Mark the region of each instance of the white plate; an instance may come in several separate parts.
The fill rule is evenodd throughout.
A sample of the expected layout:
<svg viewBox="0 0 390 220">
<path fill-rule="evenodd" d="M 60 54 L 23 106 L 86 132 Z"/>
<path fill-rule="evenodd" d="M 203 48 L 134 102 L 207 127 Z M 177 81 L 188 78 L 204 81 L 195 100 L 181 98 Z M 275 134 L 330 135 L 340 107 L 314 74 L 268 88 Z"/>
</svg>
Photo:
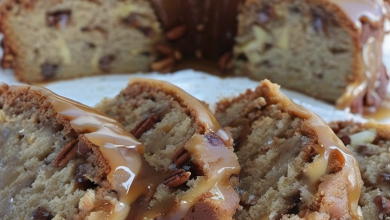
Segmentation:
<svg viewBox="0 0 390 220">
<path fill-rule="evenodd" d="M 204 73 L 191 70 L 184 70 L 171 74 L 160 74 L 156 73 L 146 74 L 132 74 L 110 75 L 87 77 L 71 80 L 60 81 L 42 85 L 60 95 L 73 99 L 92 107 L 98 103 L 103 97 L 112 97 L 119 93 L 119 91 L 125 87 L 130 78 L 137 77 L 149 78 L 163 80 L 170 82 L 180 87 L 197 98 L 210 104 L 211 106 L 221 98 L 239 94 L 247 89 L 254 88 L 259 83 L 242 77 L 238 78 L 221 78 Z M 335 109 L 332 105 L 312 98 L 302 94 L 284 89 L 280 90 L 295 102 L 313 111 L 319 115 L 326 121 L 355 119 L 357 121 L 365 121 L 360 115 L 354 115 L 347 112 Z M 10 84 L 22 84 L 15 79 L 12 70 L 0 70 L 0 81 Z M 386 37 L 383 45 L 384 51 L 383 58 L 388 70 L 390 71 L 390 37 Z M 380 121 L 383 122 L 390 122 L 390 116 Z M 390 91 L 389 85 L 388 91 Z"/>
</svg>

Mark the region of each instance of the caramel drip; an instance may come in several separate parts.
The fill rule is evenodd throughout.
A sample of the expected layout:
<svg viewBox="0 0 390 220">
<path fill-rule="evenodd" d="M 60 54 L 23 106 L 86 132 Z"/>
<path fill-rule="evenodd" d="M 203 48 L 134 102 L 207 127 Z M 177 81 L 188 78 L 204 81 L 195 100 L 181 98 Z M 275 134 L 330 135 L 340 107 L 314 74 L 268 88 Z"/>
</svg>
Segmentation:
<svg viewBox="0 0 390 220">
<path fill-rule="evenodd" d="M 294 103 L 282 94 L 282 100 L 287 111 L 307 121 L 316 132 L 318 136 L 320 145 L 316 149 L 319 154 L 319 158 L 307 167 L 306 166 L 305 174 L 309 180 L 309 187 L 319 182 L 321 176 L 326 174 L 330 165 L 337 159 L 343 165 L 343 169 L 347 169 L 349 185 L 347 186 L 348 202 L 352 217 L 355 219 L 362 219 L 362 215 L 358 211 L 358 203 L 361 191 L 360 176 L 359 167 L 357 162 L 353 155 L 345 146 L 342 142 L 319 116 L 312 112 Z"/>
<path fill-rule="evenodd" d="M 47 98 L 55 111 L 69 119 L 72 128 L 79 132 L 85 133 L 85 137 L 90 141 L 97 146 L 109 164 L 111 169 L 107 176 L 113 190 L 117 191 L 122 207 L 116 209 L 109 219 L 113 219 L 124 218 L 129 211 L 129 206 L 136 198 L 133 193 L 129 193 L 130 188 L 135 178 L 141 170 L 141 163 L 143 159 L 142 154 L 144 151 L 144 146 L 132 136 L 124 131 L 123 126 L 114 120 L 93 109 L 71 100 L 59 96 L 44 88 L 33 86 L 29 89 L 38 93 Z M 10 86 L 10 90 L 17 89 L 17 86 Z"/>
<path fill-rule="evenodd" d="M 130 80 L 130 84 L 137 83 L 147 84 L 151 88 L 161 88 L 169 92 L 173 95 L 179 99 L 179 103 L 192 110 L 197 117 L 197 121 L 209 131 L 218 132 L 222 136 L 224 140 L 227 140 L 229 137 L 225 131 L 221 129 L 221 126 L 217 120 L 205 104 L 201 102 L 181 89 L 171 84 L 162 81 L 149 79 L 135 78 Z"/>
<path fill-rule="evenodd" d="M 224 130 L 221 127 L 214 116 L 204 104 L 195 98 L 174 85 L 162 81 L 136 78 L 131 80 L 129 84 L 145 84 L 149 88 L 159 88 L 172 96 L 195 116 L 197 121 L 201 126 L 206 128 L 203 134 L 195 134 L 186 144 L 184 148 L 188 151 L 192 158 L 200 158 L 204 163 L 208 163 L 209 167 L 203 169 L 207 170 L 204 176 L 197 177 L 197 186 L 188 190 L 178 198 L 178 203 L 174 205 L 177 209 L 168 213 L 167 211 L 172 209 L 173 201 L 167 201 L 163 204 L 158 204 L 151 209 L 146 209 L 137 205 L 135 209 L 143 209 L 136 214 L 129 212 L 137 218 L 150 219 L 156 218 L 159 219 L 181 219 L 185 217 L 192 206 L 208 192 L 213 193 L 214 199 L 223 201 L 228 193 L 235 190 L 229 184 L 230 177 L 234 174 L 238 175 L 240 168 L 238 161 L 233 152 L 227 146 L 231 145 L 232 140 L 229 134 Z M 208 135 L 214 136 L 222 141 L 217 143 L 209 140 Z M 160 177 L 156 183 L 161 183 L 161 173 Z M 146 185 L 143 183 L 136 183 L 140 185 Z M 169 209 L 165 208 L 168 206 L 172 207 Z"/>
<path fill-rule="evenodd" d="M 206 129 L 204 135 L 196 134 L 185 146 L 186 150 L 193 156 L 207 162 L 209 166 L 204 176 L 198 177 L 198 183 L 196 188 L 192 188 L 179 196 L 178 201 L 174 201 L 158 204 L 151 209 L 146 206 L 154 192 L 155 188 L 171 175 L 173 171 L 164 173 L 158 172 L 147 163 L 143 156 L 144 146 L 132 136 L 124 131 L 123 126 L 114 120 L 93 109 L 71 100 L 59 96 L 44 88 L 31 86 L 29 90 L 37 92 L 46 97 L 56 112 L 69 119 L 72 128 L 78 132 L 82 132 L 87 139 L 97 146 L 109 164 L 111 168 L 107 178 L 111 185 L 112 189 L 118 193 L 120 203 L 111 208 L 109 213 L 103 213 L 105 219 L 130 219 L 134 218 L 141 219 L 147 218 L 170 219 L 181 219 L 186 216 L 190 208 L 207 192 L 212 192 L 216 200 L 223 201 L 227 194 L 235 191 L 229 184 L 230 176 L 234 174 L 238 175 L 240 169 L 237 159 L 228 147 L 232 143 L 232 139 L 221 127 L 207 107 L 196 99 L 173 85 L 155 80 L 135 79 L 132 83 L 148 83 L 150 87 L 160 87 L 174 95 L 192 114 L 197 116 L 197 122 Z M 221 142 L 212 141 L 206 137 L 211 134 Z M 172 210 L 174 204 L 176 209 Z"/>
<path fill-rule="evenodd" d="M 378 94 L 377 90 L 380 90 L 377 85 L 381 80 L 381 75 L 386 74 L 382 62 L 382 43 L 384 35 L 383 26 L 383 20 L 389 16 L 386 3 L 382 0 L 330 0 L 331 2 L 339 7 L 351 21 L 356 29 L 358 34 L 361 36 L 360 43 L 363 49 L 362 51 L 362 55 L 359 59 L 363 63 L 362 70 L 354 81 L 348 85 L 343 95 L 337 100 L 336 105 L 338 108 L 343 109 L 350 107 L 351 112 L 363 113 L 362 105 L 375 108 L 379 107 L 379 102 L 383 99 L 382 94 Z"/>
<path fill-rule="evenodd" d="M 387 13 L 385 7 L 383 0 L 329 0 L 334 4 L 344 11 L 344 12 L 349 18 L 353 23 L 355 27 L 361 29 L 362 27 L 362 19 L 368 19 L 372 23 L 377 23 L 381 21 L 383 17 Z"/>
</svg>

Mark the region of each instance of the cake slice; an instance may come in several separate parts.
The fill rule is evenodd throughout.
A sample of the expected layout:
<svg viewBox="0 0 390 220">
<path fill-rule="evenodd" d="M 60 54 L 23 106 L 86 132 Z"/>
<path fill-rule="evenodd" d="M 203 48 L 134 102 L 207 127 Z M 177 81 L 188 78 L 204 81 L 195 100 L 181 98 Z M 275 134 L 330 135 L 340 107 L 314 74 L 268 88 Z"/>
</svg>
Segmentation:
<svg viewBox="0 0 390 220">
<path fill-rule="evenodd" d="M 130 203 L 137 198 L 137 192 L 138 176 L 145 175 L 142 160 L 143 145 L 132 136 L 126 132 L 120 124 L 115 121 L 91 108 L 56 95 L 45 89 L 33 86 L 9 86 L 1 83 L 0 91 L 0 215 L 2 220 L 21 219 L 81 219 L 125 219 L 130 209 Z"/>
<path fill-rule="evenodd" d="M 0 9 L 0 29 L 4 36 L 2 44 L 4 51 L 2 62 L 3 67 L 13 67 L 17 78 L 25 82 L 33 82 L 72 78 L 105 73 L 116 73 L 149 71 L 154 51 L 153 45 L 161 36 L 158 22 L 153 10 L 148 1 L 130 0 L 117 1 L 113 0 L 69 0 L 65 1 L 47 0 L 32 0 L 20 1 L 8 0 L 2 2 Z"/>
<path fill-rule="evenodd" d="M 235 72 L 240 75 L 246 75 L 255 79 L 268 79 L 283 86 L 335 104 L 339 108 L 343 109 L 348 108 L 353 112 L 374 111 L 384 99 L 389 79 L 382 60 L 382 45 L 385 33 L 384 23 L 387 19 L 389 3 L 387 0 L 342 1 L 338 0 L 291 0 L 287 1 L 271 0 L 247 0 L 240 9 L 238 31 L 234 48 L 234 59 Z"/>
<path fill-rule="evenodd" d="M 147 163 L 156 171 L 162 174 L 172 176 L 164 181 L 162 185 L 156 185 L 150 193 L 136 201 L 132 206 L 137 207 L 130 211 L 131 219 L 153 219 L 157 218 L 170 219 L 231 219 L 238 207 L 239 197 L 233 187 L 237 181 L 237 176 L 240 170 L 236 156 L 232 150 L 232 137 L 219 124 L 213 115 L 203 103 L 176 87 L 166 82 L 148 79 L 132 79 L 127 87 L 120 92 L 117 96 L 111 99 L 104 99 L 96 108 L 117 120 L 136 137 L 145 144 L 145 151 L 143 155 Z"/>
<path fill-rule="evenodd" d="M 221 100 L 216 106 L 216 116 L 220 122 L 224 126 L 231 132 L 234 139 L 234 149 L 241 166 L 240 179 L 236 189 L 240 195 L 240 204 L 242 208 L 233 217 L 238 220 L 259 219 L 362 219 L 358 201 L 362 185 L 358 164 L 350 151 L 343 144 L 324 121 L 313 113 L 295 104 L 289 99 L 279 92 L 279 86 L 264 79 L 255 90 L 249 90 L 235 98 Z"/>
<path fill-rule="evenodd" d="M 357 123 L 349 121 L 330 122 L 331 127 L 349 149 L 353 152 L 357 159 L 360 167 L 362 177 L 364 184 L 361 197 L 360 196 L 359 204 L 362 208 L 364 219 L 388 219 L 390 216 L 390 188 L 389 184 L 390 178 L 390 154 L 389 150 L 390 144 L 390 129 L 389 125 L 372 122 L 363 123 Z"/>
</svg>

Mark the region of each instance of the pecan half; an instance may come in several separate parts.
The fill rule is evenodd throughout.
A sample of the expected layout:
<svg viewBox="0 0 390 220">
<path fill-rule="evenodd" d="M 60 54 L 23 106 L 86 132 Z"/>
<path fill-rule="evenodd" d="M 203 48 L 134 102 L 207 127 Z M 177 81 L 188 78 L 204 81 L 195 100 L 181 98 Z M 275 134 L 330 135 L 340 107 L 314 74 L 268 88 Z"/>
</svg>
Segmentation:
<svg viewBox="0 0 390 220">
<path fill-rule="evenodd" d="M 152 128 L 157 121 L 158 121 L 158 117 L 156 114 L 152 114 L 151 116 L 137 124 L 136 127 L 131 130 L 130 133 L 133 134 L 134 137 L 139 138 L 143 135 L 142 134 Z"/>
<path fill-rule="evenodd" d="M 175 60 L 174 57 L 168 57 L 160 61 L 155 62 L 151 64 L 151 69 L 155 71 L 165 71 L 173 66 Z"/>
<path fill-rule="evenodd" d="M 232 54 L 230 53 L 226 53 L 224 54 L 219 58 L 218 63 L 220 71 L 223 72 L 228 70 L 231 69 L 232 65 L 231 61 L 232 59 Z"/>
<path fill-rule="evenodd" d="M 179 186 L 183 184 L 188 181 L 191 174 L 191 172 L 186 171 L 182 169 L 178 169 L 180 170 L 175 171 L 172 175 L 165 180 L 164 180 L 163 184 L 164 184 L 169 187 L 172 188 Z"/>
<path fill-rule="evenodd" d="M 78 140 L 76 139 L 67 144 L 59 154 L 53 164 L 54 167 L 64 167 L 68 162 L 71 158 L 77 154 L 77 150 L 78 148 L 76 147 L 78 142 Z"/>
<path fill-rule="evenodd" d="M 185 163 L 189 162 L 191 158 L 189 153 L 183 148 L 179 148 L 174 154 L 172 159 L 174 164 L 177 166 L 175 167 L 182 167 Z"/>
<path fill-rule="evenodd" d="M 167 40 L 175 40 L 179 39 L 184 36 L 185 33 L 187 29 L 187 26 L 183 24 L 184 25 L 180 25 L 175 27 L 167 32 L 165 36 Z"/>
<path fill-rule="evenodd" d="M 164 55 L 169 56 L 173 55 L 174 53 L 174 49 L 167 45 L 163 44 L 157 44 L 155 47 L 156 51 Z"/>
</svg>

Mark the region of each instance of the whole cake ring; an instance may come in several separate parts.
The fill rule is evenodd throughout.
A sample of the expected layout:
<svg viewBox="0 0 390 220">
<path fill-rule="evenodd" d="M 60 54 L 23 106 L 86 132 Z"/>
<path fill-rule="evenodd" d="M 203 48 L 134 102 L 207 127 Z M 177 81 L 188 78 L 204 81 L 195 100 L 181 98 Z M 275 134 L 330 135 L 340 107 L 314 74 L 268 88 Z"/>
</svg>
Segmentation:
<svg viewBox="0 0 390 220">
<path fill-rule="evenodd" d="M 210 73 L 244 75 L 256 79 L 269 79 L 287 88 L 299 91 L 334 104 L 341 109 L 349 109 L 353 112 L 373 111 L 378 108 L 385 95 L 388 79 L 387 73 L 382 61 L 382 45 L 384 34 L 384 23 L 388 15 L 388 0 L 323 0 L 319 1 L 309 0 L 268 1 L 262 0 L 219 0 L 215 1 L 201 0 L 158 0 L 138 1 L 134 0 L 118 1 L 87 0 L 57 1 L 53 0 L 23 1 L 6 0 L 2 3 L 1 10 L 0 27 L 4 35 L 3 46 L 5 52 L 2 61 L 3 67 L 14 67 L 16 76 L 21 80 L 27 82 L 45 81 L 106 73 L 161 72 L 187 68 L 200 69 Z M 205 63 L 211 63 L 212 69 L 208 68 Z"/>
</svg>

